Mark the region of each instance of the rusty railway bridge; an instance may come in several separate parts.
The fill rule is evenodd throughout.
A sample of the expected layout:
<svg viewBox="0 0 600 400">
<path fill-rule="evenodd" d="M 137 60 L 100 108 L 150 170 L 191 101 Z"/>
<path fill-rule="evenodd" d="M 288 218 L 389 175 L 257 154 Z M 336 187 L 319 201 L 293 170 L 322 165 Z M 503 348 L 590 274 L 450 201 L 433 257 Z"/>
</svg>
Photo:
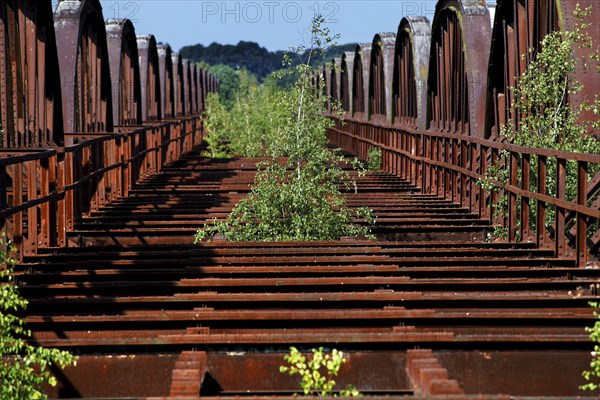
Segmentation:
<svg viewBox="0 0 600 400">
<path fill-rule="evenodd" d="M 382 33 L 314 73 L 314 82 L 325 79 L 325 94 L 342 102 L 347 120 L 328 131 L 330 142 L 364 159 L 372 148 L 382 148 L 383 170 L 357 179 L 358 191 L 347 194 L 350 206 L 370 206 L 378 215 L 375 241 L 348 240 L 304 243 L 191 243 L 193 232 L 207 220 L 224 217 L 249 189 L 258 159 L 212 160 L 200 157 L 205 94 L 218 89 L 218 81 L 148 35 L 137 35 L 130 20 L 104 20 L 99 0 L 61 1 L 53 13 L 50 0 L 5 0 L 0 5 L 0 100 L 2 135 L 0 150 L 0 227 L 17 246 L 20 285 L 30 304 L 25 317 L 37 343 L 71 350 L 81 357 L 76 367 L 56 372 L 59 385 L 47 390 L 51 397 L 122 397 L 287 396 L 298 389 L 295 382 L 277 371 L 290 344 L 306 350 L 320 345 L 345 350 L 349 360 L 338 381 L 353 384 L 367 394 L 426 397 L 437 395 L 497 399 L 506 395 L 567 397 L 580 394 L 581 371 L 588 368 L 592 346 L 584 329 L 595 322 L 587 301 L 598 299 L 600 231 L 590 231 L 600 218 L 600 177 L 589 172 L 600 156 L 518 147 L 500 139 L 499 126 L 520 117 L 509 112 L 510 88 L 528 63 L 527 52 L 548 32 L 572 27 L 575 0 L 500 0 L 493 19 L 483 2 L 439 0 L 432 23 L 423 17 L 403 17 L 396 33 Z M 477 186 L 477 182 L 498 159 L 506 151 L 508 211 L 498 217 L 493 214 L 500 194 Z M 577 105 L 600 91 L 600 81 L 581 67 L 575 73 L 587 89 L 570 100 Z M 591 30 L 596 44 L 600 43 L 599 2 L 594 2 Z M 507 240 L 490 242 L 485 240 L 495 223 L 505 227 Z M 577 183 L 577 198 L 569 200 L 565 192 L 567 178 Z M 555 223 L 548 227 L 544 220 L 552 209 Z M 556 181 L 556 194 L 547 191 L 549 180 Z M 557 176 L 549 176 L 549 162 L 556 164 Z"/>
</svg>

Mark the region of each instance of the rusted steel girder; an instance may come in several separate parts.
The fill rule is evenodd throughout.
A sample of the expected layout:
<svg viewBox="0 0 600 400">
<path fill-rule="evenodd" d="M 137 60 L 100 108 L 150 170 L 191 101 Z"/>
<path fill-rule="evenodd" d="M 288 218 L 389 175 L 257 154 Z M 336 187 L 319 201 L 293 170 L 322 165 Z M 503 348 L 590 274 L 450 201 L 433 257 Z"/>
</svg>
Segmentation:
<svg viewBox="0 0 600 400">
<path fill-rule="evenodd" d="M 137 39 L 140 73 L 141 99 L 141 103 L 142 121 L 159 121 L 162 117 L 162 101 L 161 96 L 162 90 L 159 69 L 159 61 L 156 41 L 154 35 L 138 35 Z"/>
<path fill-rule="evenodd" d="M 142 124 L 142 107 L 139 58 L 135 29 L 131 21 L 124 19 L 110 19 L 106 21 L 107 41 L 109 54 L 112 84 L 113 118 L 114 124 L 122 126 Z"/>
<path fill-rule="evenodd" d="M 331 67 L 331 81 L 330 90 L 329 94 L 333 103 L 339 103 L 340 99 L 340 82 L 341 62 L 341 58 L 337 57 L 332 59 L 330 63 Z"/>
<path fill-rule="evenodd" d="M 190 112 L 192 114 L 196 114 L 200 112 L 199 103 L 199 87 L 198 66 L 194 63 L 190 61 L 190 79 L 191 79 L 190 83 L 191 87 L 190 91 L 191 95 L 190 106 L 191 107 Z"/>
<path fill-rule="evenodd" d="M 350 52 L 344 52 L 341 58 L 340 75 L 340 100 L 343 108 L 346 112 L 346 117 L 351 117 L 353 112 L 352 107 L 352 90 L 353 74 L 354 70 L 353 66 L 354 60 L 354 53 Z"/>
<path fill-rule="evenodd" d="M 65 124 L 65 131 L 69 133 L 84 133 L 111 132 L 113 128 L 112 100 L 111 85 L 105 24 L 101 6 L 99 0 L 65 0 L 58 3 L 55 13 L 55 23 L 62 89 L 63 109 Z"/>
<path fill-rule="evenodd" d="M 401 20 L 396 37 L 394 60 L 394 69 L 392 87 L 392 121 L 399 126 L 406 126 L 425 130 L 427 123 L 426 117 L 427 99 L 427 78 L 429 66 L 429 54 L 431 39 L 430 21 L 425 17 L 406 17 Z"/>
<path fill-rule="evenodd" d="M 173 74 L 174 92 L 174 96 L 175 116 L 181 116 L 186 113 L 185 104 L 185 91 L 183 66 L 182 59 L 179 53 L 172 53 Z"/>
<path fill-rule="evenodd" d="M 310 73 L 311 79 L 311 83 L 313 87 L 314 93 L 315 94 L 317 98 L 321 96 L 320 84 L 321 80 L 319 70 L 314 70 Z"/>
<path fill-rule="evenodd" d="M 203 68 L 198 68 L 198 85 L 199 89 L 198 94 L 199 107 L 199 111 L 204 111 L 206 108 L 206 94 L 207 90 L 206 81 L 206 72 Z"/>
<path fill-rule="evenodd" d="M 172 59 L 172 52 L 170 46 L 161 44 L 157 46 L 159 62 L 159 68 L 161 87 L 161 101 L 163 108 L 163 113 L 162 111 L 163 118 L 171 118 L 175 116 L 175 108 L 174 79 Z"/>
<path fill-rule="evenodd" d="M 212 76 L 214 80 L 213 92 L 218 92 L 220 89 L 220 81 L 216 76 L 212 75 Z"/>
<path fill-rule="evenodd" d="M 534 55 L 527 50 L 531 48 L 538 52 L 540 42 L 546 34 L 559 29 L 558 9 L 555 0 L 506 0 L 498 2 L 496 9 L 488 70 L 487 104 L 486 123 L 486 136 L 496 138 L 500 135 L 501 126 L 511 121 L 515 126 L 519 125 L 520 116 L 511 111 L 512 95 L 510 88 L 516 86 L 518 77 L 525 71 L 527 65 Z"/>
<path fill-rule="evenodd" d="M 374 36 L 371 48 L 371 52 L 370 63 L 368 101 L 369 117 L 375 122 L 391 122 L 392 94 L 391 86 L 392 82 L 394 55 L 394 49 L 396 37 L 396 33 L 379 33 Z"/>
<path fill-rule="evenodd" d="M 486 104 L 486 136 L 496 138 L 500 135 L 501 126 L 509 122 L 518 127 L 520 116 L 511 110 L 512 94 L 509 88 L 517 85 L 518 78 L 526 69 L 530 61 L 540 49 L 542 39 L 551 32 L 564 29 L 573 30 L 575 21 L 574 13 L 576 4 L 580 4 L 582 8 L 592 5 L 592 14 L 585 19 L 590 24 L 587 30 L 597 47 L 600 41 L 600 27 L 594 22 L 600 20 L 600 8 L 597 1 L 563 1 L 559 3 L 554 0 L 503 0 L 498 3 L 493 30 L 488 71 L 488 80 Z M 594 95 L 600 91 L 600 80 L 584 67 L 582 62 L 577 64 L 574 78 L 583 84 L 584 90 L 570 98 L 571 103 L 575 108 L 584 101 L 591 101 Z M 576 56 L 586 56 L 589 50 L 577 47 L 575 50 Z"/>
<path fill-rule="evenodd" d="M 430 349 L 407 350 L 407 362 L 406 370 L 412 387 L 417 395 L 429 396 L 450 395 L 464 395 L 464 391 L 456 380 L 450 379 L 448 370 L 441 365 L 439 361 Z"/>
<path fill-rule="evenodd" d="M 368 118 L 369 112 L 366 100 L 366 96 L 368 96 L 369 72 L 369 66 L 371 50 L 371 44 L 359 43 L 356 47 L 354 55 L 353 70 L 352 93 L 352 101 L 353 117 L 357 119 L 363 120 Z"/>
<path fill-rule="evenodd" d="M 323 96 L 329 97 L 331 92 L 332 88 L 332 78 L 331 80 L 332 72 L 331 65 L 325 64 L 319 69 L 319 73 L 321 77 L 323 84 L 320 88 Z M 328 97 L 326 100 L 326 109 L 331 112 L 331 103 Z"/>
<path fill-rule="evenodd" d="M 60 80 L 51 2 L 44 0 L 8 0 L 0 2 L 0 125 L 4 131 L 0 148 L 31 147 L 45 147 L 63 144 L 63 123 Z"/>
<path fill-rule="evenodd" d="M 218 90 L 217 87 L 217 82 L 214 75 L 211 74 L 207 72 L 207 83 L 208 81 L 207 88 L 208 92 L 215 92 Z"/>
<path fill-rule="evenodd" d="M 186 114 L 190 114 L 192 109 L 192 90 L 193 92 L 192 84 L 192 80 L 190 62 L 188 59 L 182 59 L 183 82 L 183 86 L 184 108 Z"/>
<path fill-rule="evenodd" d="M 453 132 L 483 137 L 484 129 L 485 104 L 484 100 L 486 91 L 485 72 L 488 60 L 491 32 L 488 9 L 485 5 L 479 2 L 463 2 L 455 0 L 443 0 L 437 4 L 433 22 L 428 81 L 428 129 L 440 132 Z"/>
<path fill-rule="evenodd" d="M 546 149 L 535 149 L 494 141 L 453 132 L 438 132 L 395 128 L 391 126 L 378 126 L 365 121 L 348 120 L 345 125 L 337 124 L 337 128 L 330 129 L 327 136 L 335 143 L 365 159 L 365 150 L 377 145 L 385 153 L 391 154 L 393 164 L 402 166 L 399 173 L 427 194 L 437 194 L 470 210 L 491 223 L 495 222 L 507 230 L 507 238 L 510 242 L 523 241 L 535 243 L 539 249 L 552 249 L 554 256 L 575 259 L 578 267 L 585 268 L 590 257 L 597 260 L 599 232 L 594 232 L 593 240 L 588 240 L 586 233 L 595 221 L 600 220 L 600 211 L 597 200 L 585 198 L 591 187 L 599 184 L 589 174 L 591 164 L 600 165 L 600 155 L 576 153 Z M 491 201 L 491 207 L 487 199 L 496 192 L 482 188 L 478 184 L 495 164 L 501 152 L 508 152 L 506 167 L 510 181 L 502 187 L 512 204 L 520 203 L 521 207 L 509 206 L 504 213 L 505 218 L 494 218 L 494 212 L 498 206 L 497 201 Z M 575 202 L 567 200 L 565 187 L 567 179 L 575 180 L 578 194 Z M 550 208 L 554 208 L 556 212 L 552 237 L 547 231 L 545 217 Z M 547 182 L 555 178 L 557 188 L 554 194 L 547 193 Z M 558 166 L 556 176 L 548 176 L 548 163 L 554 163 Z M 530 211 L 535 200 L 536 218 L 533 222 Z M 386 141 L 389 136 L 397 136 L 391 145 Z M 537 165 L 533 168 L 530 160 L 534 157 L 538 159 Z M 535 176 L 538 180 L 536 185 L 529 184 Z M 567 164 L 577 165 L 567 170 Z"/>
</svg>

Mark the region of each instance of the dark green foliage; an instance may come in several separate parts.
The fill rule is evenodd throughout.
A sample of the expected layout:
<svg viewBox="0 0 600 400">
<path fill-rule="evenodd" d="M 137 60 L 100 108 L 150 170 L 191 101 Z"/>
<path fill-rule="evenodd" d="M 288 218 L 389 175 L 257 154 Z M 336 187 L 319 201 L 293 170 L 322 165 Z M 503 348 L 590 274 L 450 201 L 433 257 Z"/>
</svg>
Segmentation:
<svg viewBox="0 0 600 400">
<path fill-rule="evenodd" d="M 183 57 L 195 62 L 203 61 L 210 65 L 224 64 L 235 69 L 245 68 L 257 77 L 262 79 L 274 70 L 281 68 L 284 53 L 283 51 L 271 52 L 254 42 L 241 41 L 236 45 L 227 45 L 219 44 L 214 42 L 207 46 L 200 44 L 182 47 L 180 53 Z"/>
<path fill-rule="evenodd" d="M 195 62 L 203 61 L 209 65 L 226 65 L 235 70 L 245 68 L 260 81 L 272 73 L 281 69 L 286 51 L 269 51 L 254 42 L 241 41 L 236 45 L 225 45 L 212 42 L 208 47 L 201 44 L 181 47 L 180 53 L 183 57 Z M 315 67 L 323 64 L 345 51 L 354 51 L 356 44 L 347 44 L 326 49 L 323 53 L 312 51 L 310 66 Z M 304 49 L 300 52 L 296 53 L 291 58 L 291 68 L 301 64 L 309 58 L 308 49 Z"/>
<path fill-rule="evenodd" d="M 232 107 L 235 101 L 236 93 L 238 87 L 240 83 L 240 79 L 238 71 L 227 65 L 219 64 L 208 67 L 208 72 L 212 74 L 218 78 L 220 82 L 219 93 L 222 104 L 228 109 Z"/>
</svg>

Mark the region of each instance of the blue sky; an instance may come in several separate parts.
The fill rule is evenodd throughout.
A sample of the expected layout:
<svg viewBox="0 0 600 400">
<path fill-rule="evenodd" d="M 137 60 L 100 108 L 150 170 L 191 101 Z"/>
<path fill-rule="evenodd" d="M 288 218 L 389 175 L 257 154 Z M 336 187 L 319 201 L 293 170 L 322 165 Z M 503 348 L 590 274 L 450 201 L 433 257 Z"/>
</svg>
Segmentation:
<svg viewBox="0 0 600 400">
<path fill-rule="evenodd" d="M 344 0 L 332 1 L 300 0 L 291 1 L 282 0 L 232 1 L 208 0 L 101 0 L 105 18 L 117 17 L 130 19 L 135 23 L 137 33 L 153 33 L 159 41 L 169 43 L 175 50 L 179 50 L 182 46 L 199 43 L 206 45 L 215 42 L 226 44 L 235 44 L 241 40 L 254 41 L 270 50 L 286 50 L 291 46 L 296 46 L 302 43 L 302 34 L 308 26 L 312 15 L 317 12 L 325 16 L 332 33 L 340 33 L 339 43 L 360 42 L 370 42 L 376 32 L 395 32 L 402 17 L 406 15 L 425 15 L 432 19 L 436 1 L 429 0 L 393 1 Z"/>
</svg>

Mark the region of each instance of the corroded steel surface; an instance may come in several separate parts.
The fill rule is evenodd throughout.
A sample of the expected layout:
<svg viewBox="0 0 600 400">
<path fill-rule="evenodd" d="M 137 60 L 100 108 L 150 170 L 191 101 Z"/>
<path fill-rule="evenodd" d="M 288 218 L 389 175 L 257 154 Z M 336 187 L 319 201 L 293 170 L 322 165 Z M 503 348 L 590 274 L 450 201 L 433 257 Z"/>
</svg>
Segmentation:
<svg viewBox="0 0 600 400">
<path fill-rule="evenodd" d="M 171 118 L 175 116 L 175 90 L 174 75 L 172 59 L 172 52 L 170 46 L 161 44 L 157 46 L 157 49 L 159 61 L 159 70 L 161 86 L 161 103 L 163 107 L 163 113 L 162 111 L 163 118 Z"/>
<path fill-rule="evenodd" d="M 346 52 L 342 55 L 340 67 L 341 68 L 340 75 L 340 99 L 342 107 L 346 112 L 346 116 L 351 117 L 353 111 L 352 107 L 353 103 L 352 99 L 353 99 L 352 89 L 354 66 L 354 52 Z"/>
<path fill-rule="evenodd" d="M 198 78 L 200 90 L 199 93 L 199 101 L 200 111 L 202 111 L 206 109 L 206 96 L 208 88 L 206 77 L 207 73 L 205 69 L 199 67 L 198 72 Z"/>
<path fill-rule="evenodd" d="M 485 72 L 488 61 L 491 32 L 488 11 L 485 4 L 465 1 L 445 0 L 437 4 L 433 24 L 429 66 L 428 89 L 428 128 L 434 131 L 455 132 L 474 136 L 483 137 L 484 129 L 485 106 L 486 78 Z"/>
<path fill-rule="evenodd" d="M 112 93 L 105 24 L 101 6 L 99 0 L 66 0 L 58 3 L 55 13 L 55 24 L 62 90 L 62 97 L 65 132 L 72 133 L 112 132 L 113 128 Z"/>
<path fill-rule="evenodd" d="M 431 34 L 430 21 L 425 17 L 406 17 L 401 20 L 396 37 L 394 60 L 394 69 L 392 85 L 392 121 L 400 126 L 407 126 L 413 128 L 426 129 L 427 93 L 427 80 Z"/>
<path fill-rule="evenodd" d="M 396 38 L 396 34 L 387 32 L 385 33 L 379 33 L 374 36 L 371 48 L 368 86 L 369 90 L 368 102 L 369 116 L 374 122 L 389 122 L 392 120 L 387 118 L 392 115 L 392 92 L 391 88 L 393 71 L 394 53 L 394 49 Z"/>
<path fill-rule="evenodd" d="M 597 44 L 600 39 L 600 28 L 594 22 L 600 20 L 600 10 L 597 3 L 589 0 L 583 2 L 567 1 L 557 2 L 550 0 L 506 0 L 498 3 L 493 30 L 490 59 L 488 69 L 487 107 L 486 118 L 486 132 L 490 137 L 497 138 L 500 134 L 500 126 L 510 121 L 518 127 L 520 116 L 510 112 L 510 105 L 513 101 L 510 87 L 515 87 L 517 79 L 525 70 L 529 62 L 540 49 L 540 42 L 548 33 L 562 29 L 572 30 L 576 21 L 574 13 L 576 4 L 580 4 L 583 9 L 592 4 L 591 15 L 582 21 L 589 24 L 586 31 Z M 580 93 L 571 96 L 570 102 L 576 107 L 584 101 L 590 101 L 600 89 L 600 81 L 583 66 L 584 62 L 578 62 L 574 76 L 583 86 L 584 90 Z M 574 54 L 579 57 L 585 56 L 589 50 L 577 47 Z M 527 50 L 534 49 L 533 53 Z M 592 117 L 588 113 L 586 117 Z"/>
<path fill-rule="evenodd" d="M 331 83 L 329 95 L 333 101 L 338 102 L 340 101 L 340 86 L 341 64 L 341 58 L 335 58 L 330 61 L 331 75 Z"/>
<path fill-rule="evenodd" d="M 201 395 L 291 394 L 297 383 L 277 371 L 291 343 L 305 351 L 320 345 L 342 349 L 349 358 L 339 382 L 353 383 L 368 394 L 426 394 L 458 393 L 494 395 L 498 393 L 576 395 L 581 366 L 589 361 L 589 341 L 582 327 L 595 320 L 587 301 L 597 298 L 595 290 L 587 287 L 600 279 L 598 269 L 575 269 L 575 259 L 556 257 L 552 249 L 539 249 L 532 243 L 485 243 L 483 237 L 491 225 L 468 208 L 437 195 L 425 194 L 404 179 L 380 172 L 361 177 L 352 172 L 358 188 L 347 193 L 349 207 L 370 206 L 380 216 L 374 230 L 380 240 L 346 240 L 323 242 L 244 243 L 221 241 L 191 245 L 193 231 L 213 217 L 224 218 L 249 189 L 261 158 L 211 161 L 199 156 L 200 147 L 155 174 L 146 176 L 125 196 L 87 213 L 66 235 L 72 247 L 27 257 L 23 266 L 32 273 L 19 276 L 30 302 L 27 319 L 38 343 L 74 350 L 86 359 L 111 354 L 114 361 L 99 359 L 88 368 L 118 371 L 136 384 L 120 392 L 138 396 L 166 396 L 176 382 L 193 376 L 192 385 L 204 378 Z M 130 355 L 139 354 L 185 358 L 188 351 L 206 352 L 205 375 L 201 358 L 171 366 L 171 374 L 158 373 L 153 363 L 147 369 L 157 373 L 157 382 L 145 387 L 138 369 L 127 372 L 124 365 L 134 365 Z M 91 385 L 99 377 L 72 370 L 63 378 L 87 396 L 117 396 L 104 390 L 111 385 Z M 545 385 L 528 385 L 523 376 L 548 380 Z M 427 350 L 427 358 L 413 356 L 416 347 Z M 498 383 L 499 370 L 506 379 Z"/>
<path fill-rule="evenodd" d="M 110 19 L 106 21 L 107 41 L 112 82 L 112 90 L 113 120 L 116 125 L 140 125 L 142 121 L 142 107 L 140 71 L 137 39 L 134 27 L 130 20 L 120 19 Z"/>
<path fill-rule="evenodd" d="M 137 41 L 139 57 L 142 113 L 142 121 L 156 121 L 162 119 L 162 101 L 161 96 L 162 90 L 159 69 L 159 62 L 156 41 L 154 35 L 137 35 Z"/>
<path fill-rule="evenodd" d="M 180 116 L 185 114 L 186 100 L 186 94 L 183 61 L 179 53 L 172 53 L 173 80 L 174 94 L 174 102 L 175 116 Z"/>
<path fill-rule="evenodd" d="M 9 0 L 0 2 L 0 125 L 4 131 L 0 148 L 43 147 L 63 144 L 63 123 L 60 80 L 58 73 L 59 69 L 56 48 L 56 40 L 52 17 L 51 2 L 44 0 Z"/>
<path fill-rule="evenodd" d="M 490 59 L 488 68 L 487 119 L 486 133 L 490 136 L 497 138 L 500 134 L 500 126 L 510 122 L 518 126 L 520 117 L 510 112 L 510 105 L 513 101 L 511 92 L 509 88 L 516 86 L 517 78 L 524 72 L 529 61 L 534 54 L 527 51 L 533 47 L 537 52 L 540 47 L 540 42 L 546 34 L 559 29 L 558 9 L 555 1 L 541 0 L 520 1 L 516 0 L 506 0 L 499 3 L 496 10 L 492 38 Z"/>
<path fill-rule="evenodd" d="M 193 85 L 192 76 L 192 72 L 190 64 L 190 61 L 186 59 L 182 59 L 182 66 L 183 88 L 183 95 L 184 99 L 183 110 L 184 110 L 183 114 L 188 114 L 192 113 L 192 102 L 193 90 L 192 83 Z"/>
<path fill-rule="evenodd" d="M 477 215 L 505 228 L 510 242 L 518 240 L 535 242 L 539 248 L 552 249 L 557 257 L 567 257 L 576 260 L 580 268 L 586 267 L 588 261 L 593 262 L 598 259 L 598 243 L 587 239 L 586 232 L 600 216 L 596 198 L 584 196 L 599 181 L 588 173 L 588 164 L 600 165 L 600 155 L 584 154 L 542 149 L 534 149 L 451 133 L 427 132 L 369 124 L 361 121 L 346 120 L 343 125 L 339 123 L 336 128 L 329 130 L 329 137 L 332 142 L 366 160 L 369 149 L 376 146 L 382 149 L 385 169 L 397 172 L 412 183 L 419 186 L 424 193 L 435 194 L 468 208 Z M 508 154 L 501 168 L 508 170 L 509 182 L 503 188 L 507 193 L 509 205 L 502 216 L 494 212 L 497 206 L 497 192 L 486 190 L 477 183 L 485 177 L 489 168 L 497 164 L 501 150 Z M 558 165 L 556 178 L 557 186 L 556 194 L 549 194 L 546 189 L 547 165 L 551 161 Z M 568 178 L 576 182 L 578 195 L 576 201 L 567 201 L 564 184 Z M 552 237 L 546 227 L 545 216 L 549 207 L 557 209 Z M 530 211 L 536 203 L 536 221 L 531 220 Z M 531 157 L 538 158 L 536 170 L 532 172 Z M 534 175 L 538 178 L 537 185 L 528 185 Z M 567 172 L 567 163 L 578 166 Z M 568 245 L 570 234 L 573 247 Z M 492 200 L 488 208 L 488 198 Z"/>
<path fill-rule="evenodd" d="M 368 108 L 369 71 L 371 48 L 371 44 L 357 44 L 354 55 L 353 69 L 352 94 L 352 101 L 353 117 L 359 119 L 367 119 L 369 111 Z"/>
<path fill-rule="evenodd" d="M 378 214 L 374 241 L 346 239 L 337 242 L 231 243 L 221 240 L 192 246 L 194 230 L 214 218 L 223 219 L 248 191 L 261 158 L 210 161 L 201 157 L 202 124 L 197 112 L 205 109 L 205 94 L 219 89 L 217 78 L 179 58 L 148 36 L 122 42 L 134 26 L 109 22 L 107 41 L 99 1 L 60 1 L 55 28 L 61 29 L 59 45 L 72 91 L 65 96 L 76 127 L 63 134 L 68 146 L 46 150 L 16 149 L 0 151 L 0 227 L 16 243 L 21 264 L 18 280 L 30 302 L 26 319 L 40 344 L 70 349 L 82 356 L 79 366 L 59 374 L 59 387 L 50 394 L 56 397 L 183 396 L 290 395 L 297 383 L 277 371 L 291 343 L 305 351 L 321 345 L 343 349 L 349 360 L 339 382 L 355 384 L 368 394 L 411 395 L 460 394 L 473 397 L 500 398 L 497 394 L 574 396 L 581 381 L 580 371 L 589 365 L 591 345 L 583 329 L 595 320 L 587 302 L 598 299 L 599 273 L 597 267 L 600 231 L 586 241 L 586 232 L 600 217 L 598 199 L 588 194 L 600 190 L 600 176 L 589 176 L 589 164 L 600 164 L 600 156 L 530 149 L 483 139 L 484 98 L 481 87 L 496 88 L 496 113 L 500 89 L 506 90 L 506 81 L 493 81 L 520 59 L 511 39 L 522 49 L 523 35 L 540 36 L 555 24 L 551 6 L 538 0 L 510 15 L 506 5 L 499 6 L 497 45 L 492 52 L 493 75 L 485 69 L 490 41 L 487 14 L 480 2 L 441 1 L 430 32 L 426 18 L 403 18 L 395 42 L 392 35 L 376 35 L 373 45 L 359 45 L 354 53 L 344 54 L 339 68 L 322 69 L 313 76 L 315 87 L 342 101 L 349 119 L 328 132 L 330 140 L 364 159 L 375 146 L 381 148 L 384 171 L 361 176 L 351 172 L 355 190 L 346 193 L 349 207 L 369 206 Z M 22 118 L 40 118 L 40 126 L 55 126 L 57 121 L 18 113 L 20 82 L 59 82 L 58 60 L 54 63 L 47 4 L 25 0 L 2 2 L 1 105 L 4 125 Z M 495 197 L 476 184 L 504 149 L 507 153 L 509 208 L 504 216 L 494 217 Z M 142 126 L 121 126 L 118 134 L 110 134 L 113 105 L 116 123 L 139 123 L 123 112 L 123 97 L 135 99 L 138 85 Z M 12 133 L 19 147 L 62 144 L 48 127 L 43 135 Z M 34 104 L 56 114 L 49 101 L 60 101 L 60 92 L 47 91 L 21 99 L 28 110 Z M 484 242 L 494 223 L 504 224 L 509 242 Z M 117 64 L 120 89 L 110 95 L 104 77 Z M 565 179 L 577 182 L 577 201 L 566 201 Z M 424 120 L 428 61 L 435 71 L 429 75 L 430 119 Z M 547 209 L 556 208 L 556 222 L 549 233 L 544 227 Z M 546 178 L 557 180 L 557 195 L 546 194 Z M 570 0 L 560 6 L 568 28 Z M 548 176 L 548 163 L 558 164 L 557 178 Z M 40 31 L 36 57 L 28 46 Z M 529 185 L 534 156 L 537 185 Z M 530 222 L 533 206 L 538 219 Z"/>
</svg>

